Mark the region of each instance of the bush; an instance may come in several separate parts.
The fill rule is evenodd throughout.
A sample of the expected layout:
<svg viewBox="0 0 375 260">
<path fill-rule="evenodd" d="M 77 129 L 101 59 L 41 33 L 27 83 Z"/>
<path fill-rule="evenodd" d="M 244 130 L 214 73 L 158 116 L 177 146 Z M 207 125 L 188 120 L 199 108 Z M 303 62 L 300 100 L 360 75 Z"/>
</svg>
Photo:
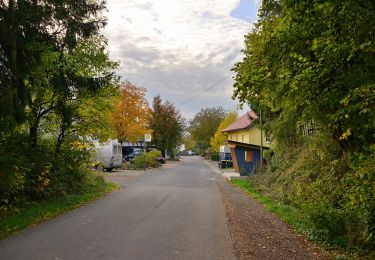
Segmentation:
<svg viewBox="0 0 375 260">
<path fill-rule="evenodd" d="M 218 154 L 211 154 L 211 160 L 214 161 L 219 161 L 220 159 L 220 155 Z"/>
<path fill-rule="evenodd" d="M 16 205 L 25 202 L 24 189 L 26 177 L 29 171 L 29 166 L 28 161 L 23 152 L 28 150 L 22 144 L 26 137 L 25 135 L 12 135 L 5 140 L 1 140 L 0 145 L 0 214 L 8 211 L 16 207 Z"/>
<path fill-rule="evenodd" d="M 146 157 L 142 154 L 137 155 L 135 158 L 134 158 L 132 162 L 134 166 L 135 169 L 142 169 L 147 168 L 147 164 Z"/>
<path fill-rule="evenodd" d="M 281 151 L 276 151 L 262 173 L 250 177 L 256 188 L 274 199 L 301 209 L 314 226 L 309 235 L 313 239 L 323 243 L 345 248 L 375 249 L 375 150 L 373 146 L 366 151 L 351 153 L 342 153 L 339 146 L 327 137 L 320 135 L 307 140 L 301 147 L 290 147 Z"/>
<path fill-rule="evenodd" d="M 146 156 L 147 164 L 148 167 L 157 167 L 159 166 L 159 162 L 158 160 L 160 156 L 161 158 L 161 151 L 157 150 L 158 149 L 154 149 L 149 152 L 148 152 Z"/>
<path fill-rule="evenodd" d="M 141 154 L 135 157 L 133 161 L 134 165 L 134 166 L 136 169 L 140 169 L 152 167 L 157 167 L 159 166 L 159 162 L 158 159 L 161 155 L 161 153 L 159 150 L 153 149 L 145 155 Z"/>
<path fill-rule="evenodd" d="M 46 200 L 63 195 L 80 192 L 81 189 L 85 187 L 86 183 L 89 154 L 83 149 L 75 146 L 73 140 L 67 140 L 62 147 L 58 154 L 55 153 L 55 142 L 51 139 L 41 137 L 37 147 L 30 148 L 27 141 L 27 136 L 19 133 L 14 136 L 8 138 L 2 141 L 0 147 L 0 214 L 16 208 L 24 204 L 37 201 Z"/>
</svg>

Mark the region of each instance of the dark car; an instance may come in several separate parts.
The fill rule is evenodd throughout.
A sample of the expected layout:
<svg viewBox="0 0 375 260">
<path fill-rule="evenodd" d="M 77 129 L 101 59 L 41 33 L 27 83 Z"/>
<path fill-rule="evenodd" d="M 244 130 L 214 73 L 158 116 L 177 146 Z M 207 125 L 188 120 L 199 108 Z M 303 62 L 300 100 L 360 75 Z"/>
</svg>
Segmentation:
<svg viewBox="0 0 375 260">
<path fill-rule="evenodd" d="M 166 161 L 165 157 L 161 156 L 158 158 L 158 160 L 161 164 L 165 164 L 166 162 Z"/>
<path fill-rule="evenodd" d="M 135 156 L 134 152 L 132 152 L 123 156 L 123 161 L 129 161 L 133 160 Z"/>
<path fill-rule="evenodd" d="M 165 164 L 166 162 L 166 160 L 164 156 L 162 155 L 158 157 L 157 160 L 160 164 Z M 155 148 L 149 148 L 148 147 L 147 152 L 150 152 L 152 150 L 158 150 Z"/>
</svg>

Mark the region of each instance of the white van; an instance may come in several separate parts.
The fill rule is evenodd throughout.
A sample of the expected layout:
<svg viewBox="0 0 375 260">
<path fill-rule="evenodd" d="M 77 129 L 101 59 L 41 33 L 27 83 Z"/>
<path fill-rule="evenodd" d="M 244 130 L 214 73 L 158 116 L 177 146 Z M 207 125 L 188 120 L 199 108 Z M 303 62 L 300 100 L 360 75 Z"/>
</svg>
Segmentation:
<svg viewBox="0 0 375 260">
<path fill-rule="evenodd" d="M 122 164 L 122 147 L 120 143 L 116 140 L 109 140 L 108 142 L 101 144 L 97 142 L 95 143 L 96 153 L 95 159 L 96 161 L 100 161 L 103 165 L 103 169 L 108 171 L 112 171 L 115 168 L 121 168 Z"/>
</svg>

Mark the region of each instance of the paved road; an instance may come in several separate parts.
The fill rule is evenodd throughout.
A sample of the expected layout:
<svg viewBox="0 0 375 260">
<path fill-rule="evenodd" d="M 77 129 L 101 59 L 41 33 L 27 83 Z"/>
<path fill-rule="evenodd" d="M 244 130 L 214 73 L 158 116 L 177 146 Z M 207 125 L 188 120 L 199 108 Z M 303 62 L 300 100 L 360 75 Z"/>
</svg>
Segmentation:
<svg viewBox="0 0 375 260">
<path fill-rule="evenodd" d="M 115 180 L 125 185 L 124 189 L 94 203 L 60 216 L 53 220 L 49 221 L 4 240 L 0 241 L 0 259 L 216 259 L 235 259 L 226 218 L 226 212 L 222 200 L 222 196 L 215 179 L 221 178 L 198 157 L 186 157 L 175 167 L 170 167 L 130 179 L 118 177 Z"/>
</svg>

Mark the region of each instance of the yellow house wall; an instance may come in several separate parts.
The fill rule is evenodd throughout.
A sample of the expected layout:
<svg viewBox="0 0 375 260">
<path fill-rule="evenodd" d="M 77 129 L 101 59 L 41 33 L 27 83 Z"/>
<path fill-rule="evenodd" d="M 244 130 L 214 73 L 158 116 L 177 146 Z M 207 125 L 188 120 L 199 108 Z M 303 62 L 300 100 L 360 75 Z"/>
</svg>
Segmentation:
<svg viewBox="0 0 375 260">
<path fill-rule="evenodd" d="M 255 127 L 251 127 L 250 129 L 238 130 L 232 132 L 228 132 L 228 140 L 238 142 L 254 145 L 259 146 L 261 145 L 261 134 L 260 129 Z M 263 147 L 267 147 L 270 148 L 271 144 L 271 143 L 266 141 L 265 131 L 263 131 Z"/>
</svg>

